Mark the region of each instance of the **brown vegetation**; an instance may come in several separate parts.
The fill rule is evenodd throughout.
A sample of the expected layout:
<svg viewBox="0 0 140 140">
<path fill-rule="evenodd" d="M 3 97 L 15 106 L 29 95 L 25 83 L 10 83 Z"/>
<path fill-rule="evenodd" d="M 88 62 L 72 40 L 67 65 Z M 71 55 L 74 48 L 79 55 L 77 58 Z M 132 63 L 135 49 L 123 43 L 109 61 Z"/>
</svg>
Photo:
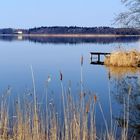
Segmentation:
<svg viewBox="0 0 140 140">
<path fill-rule="evenodd" d="M 31 68 L 33 84 L 33 90 L 31 95 L 32 99 L 30 101 L 26 95 L 22 100 L 21 102 L 19 98 L 14 104 L 14 108 L 8 107 L 9 100 L 6 99 L 9 98 L 10 87 L 7 91 L 0 99 L 0 140 L 94 140 L 98 139 L 115 140 L 117 132 L 116 127 L 116 123 L 112 126 L 113 121 L 112 120 L 111 97 L 110 100 L 110 106 L 111 126 L 107 123 L 102 106 L 98 97 L 94 94 L 88 94 L 83 91 L 83 85 L 82 73 L 83 57 L 81 57 L 81 90 L 78 101 L 74 100 L 71 95 L 71 86 L 68 87 L 68 91 L 64 90 L 63 81 L 63 75 L 60 71 L 61 95 L 61 104 L 62 110 L 60 111 L 55 108 L 57 108 L 54 102 L 48 100 L 48 85 L 50 81 L 50 76 L 48 77 L 46 89 L 46 107 L 41 108 L 36 95 L 34 75 L 32 67 Z M 98 106 L 103 118 L 103 123 L 105 127 L 104 131 L 96 133 L 97 132 L 96 127 L 96 106 Z M 128 138 L 128 125 L 122 129 L 120 135 L 120 139 L 124 140 Z M 127 125 L 129 121 L 129 113 L 125 114 L 124 112 L 124 118 L 128 118 L 126 119 Z M 130 95 L 128 94 L 128 100 Z M 127 107 L 125 108 L 129 107 L 129 102 Z M 110 93 L 109 96 L 110 98 Z"/>
<path fill-rule="evenodd" d="M 63 105 L 62 114 L 60 114 L 60 111 L 56 110 L 56 106 L 55 106 L 54 102 L 50 102 L 46 103 L 47 105 L 46 112 L 42 110 L 40 105 L 39 105 L 37 99 L 36 102 L 28 100 L 26 96 L 22 102 L 19 100 L 15 101 L 13 110 L 11 111 L 13 115 L 12 117 L 9 113 L 10 108 L 8 108 L 8 102 L 7 98 L 8 98 L 7 94 L 3 95 L 4 98 L 1 99 L 0 110 L 0 139 L 3 140 L 93 140 L 100 139 L 115 140 L 116 134 L 116 130 L 114 129 L 118 126 L 114 125 L 110 131 L 110 126 L 107 122 L 106 118 L 105 118 L 103 109 L 98 97 L 94 94 L 89 95 L 85 93 L 80 93 L 79 98 L 79 102 L 75 102 L 72 97 L 70 92 L 66 93 L 62 90 L 62 107 Z M 96 106 L 99 106 L 101 113 L 103 116 L 103 123 L 105 126 L 105 130 L 101 132 L 96 133 Z M 121 133 L 125 133 L 120 135 L 120 139 L 127 139 L 127 131 L 123 129 Z M 62 87 L 63 89 L 63 85 L 61 82 Z"/>
<path fill-rule="evenodd" d="M 139 67 L 140 65 L 140 52 L 136 51 L 137 50 L 134 50 L 130 51 L 120 51 L 114 52 L 107 56 L 105 58 L 104 64 L 108 66 L 112 66 L 125 67 Z"/>
</svg>

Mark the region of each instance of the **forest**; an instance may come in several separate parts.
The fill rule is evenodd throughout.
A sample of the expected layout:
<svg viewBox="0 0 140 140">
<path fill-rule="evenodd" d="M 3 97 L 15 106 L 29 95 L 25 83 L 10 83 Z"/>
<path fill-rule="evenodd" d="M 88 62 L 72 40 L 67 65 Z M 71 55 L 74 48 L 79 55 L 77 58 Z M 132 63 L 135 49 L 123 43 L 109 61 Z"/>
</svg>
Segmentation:
<svg viewBox="0 0 140 140">
<path fill-rule="evenodd" d="M 23 34 L 104 34 L 121 35 L 140 35 L 140 29 L 138 28 L 121 28 L 105 27 L 85 27 L 69 26 L 71 27 L 63 26 L 59 26 L 45 27 L 41 26 L 43 27 L 36 27 L 28 29 L 14 29 L 10 28 L 0 29 L 0 34 L 16 34 L 19 32 L 17 31 L 22 31 Z"/>
</svg>

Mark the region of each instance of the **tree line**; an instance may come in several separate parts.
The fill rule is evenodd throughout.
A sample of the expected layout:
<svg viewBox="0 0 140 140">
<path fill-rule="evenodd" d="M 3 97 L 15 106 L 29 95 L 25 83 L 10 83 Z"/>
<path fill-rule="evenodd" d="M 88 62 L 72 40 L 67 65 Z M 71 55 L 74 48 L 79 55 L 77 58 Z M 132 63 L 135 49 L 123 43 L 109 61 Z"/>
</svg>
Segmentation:
<svg viewBox="0 0 140 140">
<path fill-rule="evenodd" d="M 36 28 L 38 27 L 27 29 L 11 29 L 13 28 L 0 29 L 0 34 L 15 34 L 19 32 L 17 31 L 22 31 L 24 35 L 25 34 L 106 34 L 123 35 L 140 35 L 140 29 L 134 28 L 121 28 L 105 27 L 83 27 L 69 26 L 71 27 L 63 26 L 55 26 L 51 27 L 40 27 Z"/>
</svg>

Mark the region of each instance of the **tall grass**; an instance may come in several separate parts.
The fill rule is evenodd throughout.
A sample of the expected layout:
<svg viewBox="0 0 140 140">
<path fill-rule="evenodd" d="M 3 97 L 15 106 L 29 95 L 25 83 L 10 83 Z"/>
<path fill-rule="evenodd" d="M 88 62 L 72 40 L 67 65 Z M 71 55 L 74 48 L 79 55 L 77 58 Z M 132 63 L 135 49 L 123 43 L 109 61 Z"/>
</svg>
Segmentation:
<svg viewBox="0 0 140 140">
<path fill-rule="evenodd" d="M 50 77 L 48 77 L 46 89 L 46 105 L 44 110 L 41 110 L 38 104 L 38 100 L 36 95 L 35 78 L 32 66 L 31 67 L 31 71 L 33 86 L 33 96 L 32 101 L 27 100 L 24 98 L 22 102 L 18 99 L 15 103 L 14 108 L 12 111 L 14 116 L 12 116 L 8 113 L 10 109 L 7 105 L 7 94 L 5 94 L 1 100 L 0 109 L 0 139 L 3 140 L 93 140 L 100 139 L 115 140 L 117 134 L 113 130 L 112 111 L 111 100 L 111 96 L 109 92 L 109 100 L 111 120 L 111 131 L 109 131 L 109 125 L 106 120 L 104 111 L 99 98 L 96 94 L 85 94 L 83 90 L 83 75 L 82 71 L 83 63 L 83 55 L 81 61 L 81 79 L 80 81 L 81 85 L 81 89 L 80 98 L 78 102 L 75 101 L 71 95 L 71 87 L 68 87 L 68 93 L 63 84 L 63 74 L 64 73 L 60 72 L 60 84 L 61 92 L 62 100 L 61 98 L 62 106 L 62 113 L 58 114 L 59 111 L 57 110 L 54 102 L 49 102 L 48 99 L 48 85 L 50 81 Z M 98 106 L 101 112 L 103 119 L 105 127 L 105 131 L 100 134 L 97 134 L 96 123 L 96 110 L 96 106 Z M 127 123 L 126 127 L 122 128 L 120 139 L 125 140 L 128 138 L 128 130 L 129 114 L 123 117 L 127 118 Z M 129 96 L 127 101 L 129 105 Z M 129 106 L 126 110 L 128 111 Z"/>
<path fill-rule="evenodd" d="M 126 67 L 136 67 L 140 66 L 140 52 L 139 52 L 135 50 L 130 50 L 132 51 L 118 51 L 114 52 L 107 56 L 106 57 L 104 63 L 105 65 L 110 66 Z"/>
</svg>

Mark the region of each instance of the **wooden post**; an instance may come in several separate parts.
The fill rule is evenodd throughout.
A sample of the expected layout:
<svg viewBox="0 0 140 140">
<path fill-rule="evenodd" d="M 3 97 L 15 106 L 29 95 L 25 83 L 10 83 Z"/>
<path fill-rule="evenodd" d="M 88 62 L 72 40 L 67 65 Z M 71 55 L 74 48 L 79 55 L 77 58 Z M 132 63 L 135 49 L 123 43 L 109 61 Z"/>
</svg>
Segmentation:
<svg viewBox="0 0 140 140">
<path fill-rule="evenodd" d="M 100 62 L 100 54 L 98 54 L 98 62 Z"/>
</svg>

